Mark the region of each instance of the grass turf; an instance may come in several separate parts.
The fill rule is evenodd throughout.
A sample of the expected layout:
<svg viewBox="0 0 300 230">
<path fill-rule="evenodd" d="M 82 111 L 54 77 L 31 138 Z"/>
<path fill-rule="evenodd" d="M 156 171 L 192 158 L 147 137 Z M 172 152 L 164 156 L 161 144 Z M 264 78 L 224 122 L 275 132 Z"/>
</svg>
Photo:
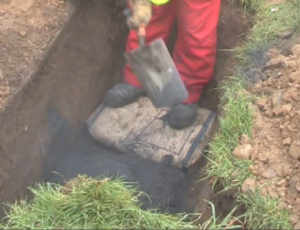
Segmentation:
<svg viewBox="0 0 300 230">
<path fill-rule="evenodd" d="M 209 163 L 207 168 L 207 172 L 210 177 L 214 178 L 214 183 L 220 183 L 224 186 L 224 190 L 235 189 L 238 203 L 244 205 L 247 211 L 244 215 L 244 219 L 246 226 L 250 229 L 291 229 L 292 227 L 289 221 L 289 213 L 285 210 L 280 209 L 277 201 L 269 197 L 263 197 L 258 192 L 254 194 L 242 194 L 240 189 L 242 184 L 251 174 L 249 167 L 252 161 L 241 160 L 237 159 L 232 156 L 233 149 L 238 145 L 238 141 L 242 134 L 248 134 L 251 138 L 251 132 L 253 125 L 253 117 L 248 105 L 256 98 L 245 92 L 245 87 L 247 82 L 241 69 L 250 68 L 256 63 L 254 52 L 260 52 L 267 49 L 277 42 L 278 38 L 278 33 L 287 31 L 297 33 L 300 29 L 300 0 L 287 0 L 275 5 L 272 0 L 240 0 L 245 7 L 246 10 L 254 14 L 254 25 L 245 45 L 239 47 L 234 50 L 238 62 L 236 74 L 228 81 L 222 85 L 221 90 L 223 92 L 222 103 L 224 114 L 220 119 L 220 131 L 214 138 L 210 145 L 209 157 Z"/>
<path fill-rule="evenodd" d="M 2 220 L 0 225 L 1 229 L 225 229 L 232 229 L 237 227 L 235 219 L 231 218 L 233 211 L 220 223 L 215 215 L 214 208 L 211 203 L 214 216 L 202 226 L 196 225 L 195 221 L 197 221 L 201 216 L 196 214 L 191 215 L 185 214 L 179 214 L 173 215 L 165 213 L 160 213 L 156 210 L 141 210 L 138 197 L 147 195 L 137 191 L 135 185 L 124 182 L 123 178 L 114 179 L 102 178 L 94 179 L 84 176 L 80 176 L 68 182 L 65 186 L 49 183 L 43 184 L 39 184 L 34 188 L 30 189 L 34 195 L 34 199 L 29 202 L 25 200 L 15 204 L 11 205 L 6 217 Z M 194 217 L 194 221 L 191 221 L 191 217 Z"/>
</svg>

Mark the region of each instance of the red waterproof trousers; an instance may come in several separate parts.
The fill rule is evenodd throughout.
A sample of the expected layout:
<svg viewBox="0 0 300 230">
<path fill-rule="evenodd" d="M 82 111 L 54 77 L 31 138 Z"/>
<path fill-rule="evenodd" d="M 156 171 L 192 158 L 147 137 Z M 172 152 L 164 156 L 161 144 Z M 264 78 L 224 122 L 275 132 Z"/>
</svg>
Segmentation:
<svg viewBox="0 0 300 230">
<path fill-rule="evenodd" d="M 178 35 L 173 57 L 176 66 L 189 93 L 189 99 L 183 103 L 194 103 L 198 101 L 201 95 L 204 86 L 212 79 L 213 75 L 216 56 L 217 32 L 221 0 L 172 0 L 168 3 L 161 6 L 153 6 L 153 15 L 151 20 L 146 29 L 146 42 L 150 43 L 154 40 L 160 38 L 167 42 L 176 17 L 178 21 Z M 125 81 L 130 84 L 137 87 L 142 87 L 137 78 L 127 64 L 124 70 Z M 136 31 L 131 31 L 128 38 L 126 51 L 129 51 L 138 48 L 138 39 Z"/>
</svg>

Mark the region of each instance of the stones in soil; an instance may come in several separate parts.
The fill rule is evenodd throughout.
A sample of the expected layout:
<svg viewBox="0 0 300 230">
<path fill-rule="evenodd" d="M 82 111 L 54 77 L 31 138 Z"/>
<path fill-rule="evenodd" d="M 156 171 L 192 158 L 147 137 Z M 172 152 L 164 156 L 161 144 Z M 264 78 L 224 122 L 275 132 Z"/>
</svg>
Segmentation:
<svg viewBox="0 0 300 230">
<path fill-rule="evenodd" d="M 300 155 L 300 141 L 298 140 L 294 140 L 296 141 L 293 141 L 289 149 L 289 152 L 290 156 L 291 156 L 296 159 L 299 159 Z"/>
<path fill-rule="evenodd" d="M 242 192 L 245 194 L 250 193 L 254 193 L 256 189 L 256 180 L 252 178 L 247 178 L 249 179 L 246 179 L 242 186 Z"/>
<path fill-rule="evenodd" d="M 263 96 L 255 104 L 251 106 L 254 116 L 254 123 L 252 140 L 243 137 L 238 147 L 233 151 L 233 155 L 238 158 L 245 159 L 251 159 L 253 163 L 249 169 L 256 176 L 250 178 L 245 181 L 242 187 L 242 192 L 246 193 L 255 189 L 257 185 L 267 184 L 268 185 L 261 190 L 261 194 L 271 196 L 279 200 L 280 206 L 294 212 L 289 221 L 297 228 L 300 228 L 300 128 L 300 46 L 299 44 L 292 47 L 292 53 L 289 57 L 281 55 L 279 50 L 272 50 L 267 56 L 270 58 L 264 67 L 262 73 L 266 76 L 266 80 L 260 80 L 251 88 L 251 92 L 259 96 Z"/>
<path fill-rule="evenodd" d="M 252 146 L 253 145 L 247 144 L 243 145 L 240 145 L 235 148 L 233 152 L 233 154 L 236 158 L 243 159 L 250 159 L 251 154 L 253 149 Z"/>
</svg>

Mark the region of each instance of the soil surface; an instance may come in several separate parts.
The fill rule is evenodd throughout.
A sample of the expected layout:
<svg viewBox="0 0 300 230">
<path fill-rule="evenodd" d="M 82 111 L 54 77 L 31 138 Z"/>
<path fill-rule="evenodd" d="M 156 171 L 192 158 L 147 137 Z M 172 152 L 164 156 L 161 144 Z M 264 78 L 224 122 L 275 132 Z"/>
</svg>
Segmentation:
<svg viewBox="0 0 300 230">
<path fill-rule="evenodd" d="M 24 83 L 28 80 L 31 73 L 38 63 L 42 58 L 44 53 L 48 46 L 55 37 L 66 21 L 68 16 L 67 4 L 62 0 L 0 0 L 0 87 L 0 111 L 4 107 L 8 99 L 18 91 Z"/>
<path fill-rule="evenodd" d="M 279 200 L 281 207 L 294 213 L 291 217 L 290 222 L 295 225 L 295 229 L 299 229 L 300 225 L 300 44 L 296 44 L 291 48 L 288 56 L 283 56 L 278 49 L 272 49 L 268 54 L 268 61 L 259 74 L 263 80 L 254 85 L 252 92 L 261 97 L 253 108 L 255 116 L 253 135 L 253 141 L 244 135 L 241 141 L 241 145 L 236 148 L 233 153 L 235 156 L 246 159 L 251 158 L 253 164 L 250 169 L 255 176 L 246 180 L 243 186 L 244 192 L 252 191 L 256 188 L 261 187 L 260 191 L 263 195 L 267 195 Z"/>
</svg>

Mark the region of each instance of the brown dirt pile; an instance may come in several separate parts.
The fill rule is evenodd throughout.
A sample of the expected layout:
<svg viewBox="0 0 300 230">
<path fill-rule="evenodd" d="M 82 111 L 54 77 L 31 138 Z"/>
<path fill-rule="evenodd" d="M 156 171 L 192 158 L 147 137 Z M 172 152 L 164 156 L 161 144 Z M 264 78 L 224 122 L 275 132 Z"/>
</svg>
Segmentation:
<svg viewBox="0 0 300 230">
<path fill-rule="evenodd" d="M 243 192 L 251 191 L 261 186 L 261 194 L 268 195 L 280 201 L 280 206 L 293 212 L 294 213 L 290 220 L 297 230 L 300 226 L 300 45 L 295 45 L 292 49 L 293 54 L 287 57 L 280 55 L 276 49 L 269 52 L 269 60 L 262 71 L 265 76 L 265 81 L 257 83 L 252 90 L 252 93 L 262 96 L 254 107 L 255 115 L 253 134 L 253 139 L 251 140 L 245 136 L 241 139 L 241 145 L 236 148 L 233 153 L 237 157 L 250 159 L 254 162 L 250 169 L 254 174 L 253 178 L 249 178 L 243 185 Z"/>
</svg>

